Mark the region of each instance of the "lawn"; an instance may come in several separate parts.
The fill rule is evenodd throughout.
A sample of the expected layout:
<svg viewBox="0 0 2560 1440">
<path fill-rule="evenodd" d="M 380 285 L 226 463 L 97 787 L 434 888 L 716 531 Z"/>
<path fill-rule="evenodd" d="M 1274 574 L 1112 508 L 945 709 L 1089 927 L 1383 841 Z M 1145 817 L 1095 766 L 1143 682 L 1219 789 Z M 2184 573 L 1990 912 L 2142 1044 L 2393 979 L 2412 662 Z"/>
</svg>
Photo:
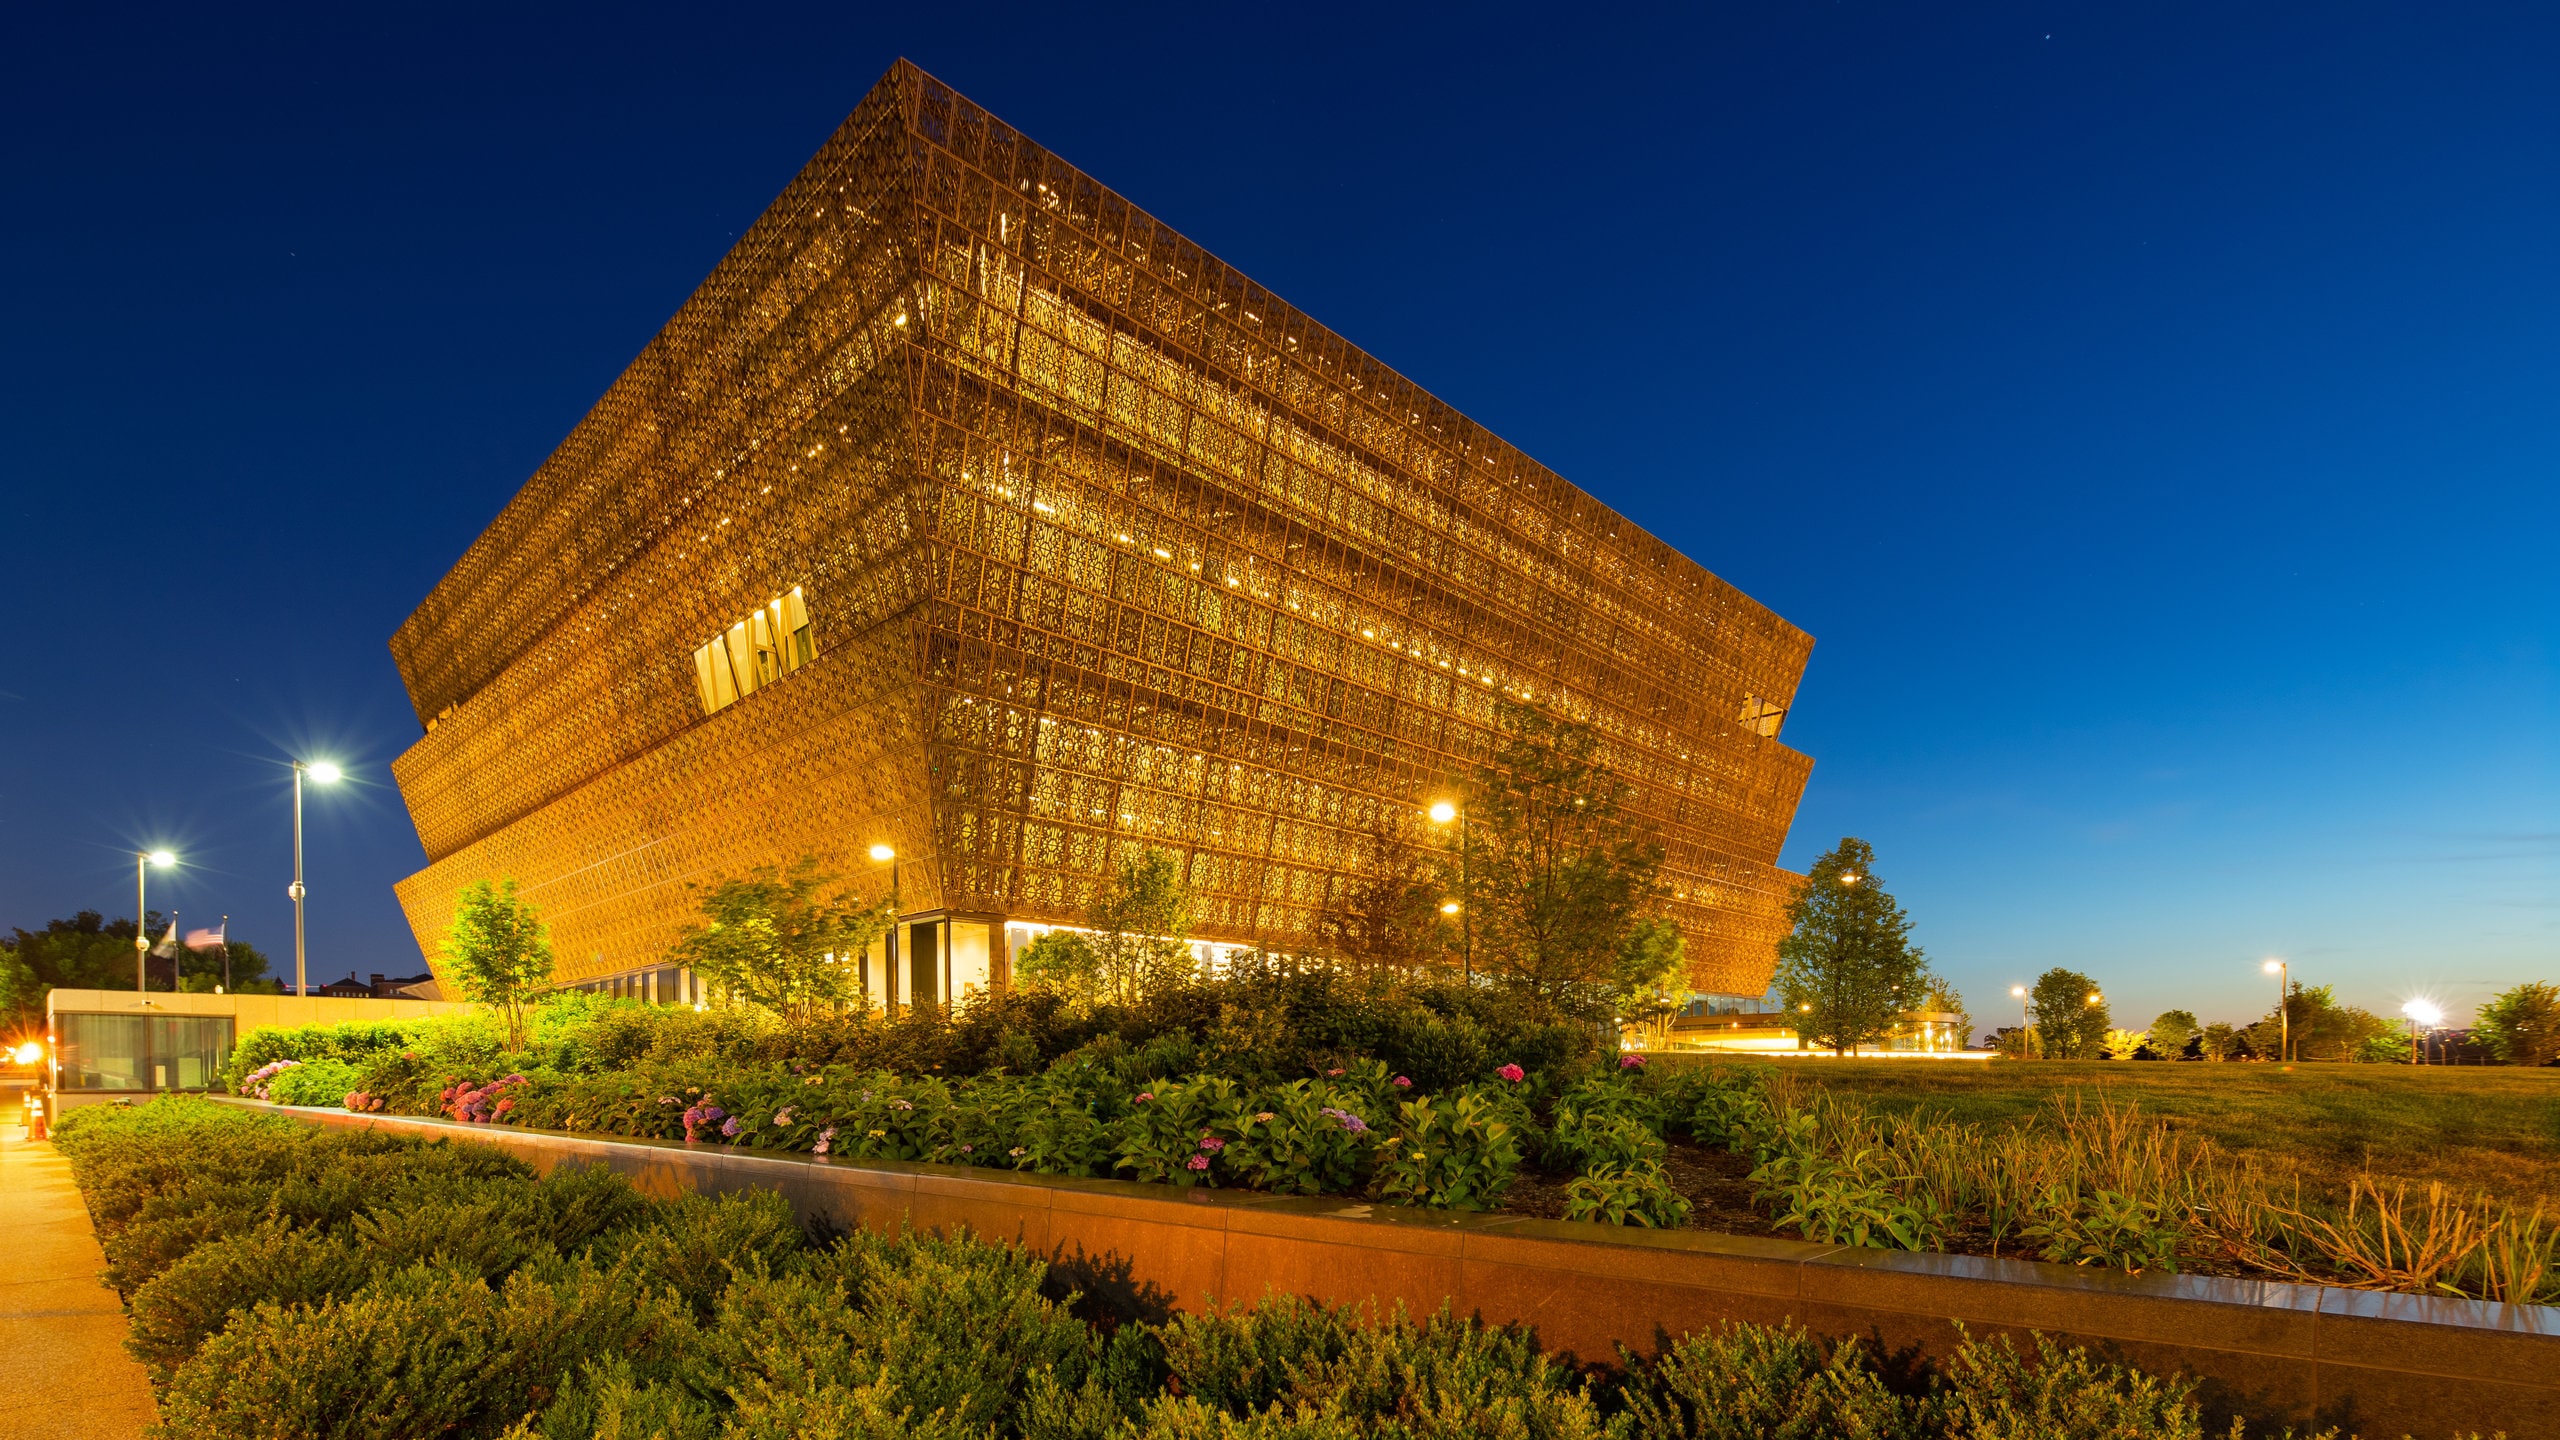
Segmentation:
<svg viewBox="0 0 2560 1440">
<path fill-rule="evenodd" d="M 1782 1062 L 1837 1092 L 1891 1112 L 1923 1110 L 1956 1121 L 2001 1125 L 2024 1119 L 2077 1088 L 2137 1101 L 2145 1113 L 2232 1150 L 2290 1160 L 2313 1174 L 2337 1180 L 2356 1170 L 2488 1190 L 2509 1199 L 2543 1197 L 2560 1209 L 2560 1068 L 2416 1067 L 2394 1065 L 2213 1063 L 1816 1060 Z"/>
</svg>

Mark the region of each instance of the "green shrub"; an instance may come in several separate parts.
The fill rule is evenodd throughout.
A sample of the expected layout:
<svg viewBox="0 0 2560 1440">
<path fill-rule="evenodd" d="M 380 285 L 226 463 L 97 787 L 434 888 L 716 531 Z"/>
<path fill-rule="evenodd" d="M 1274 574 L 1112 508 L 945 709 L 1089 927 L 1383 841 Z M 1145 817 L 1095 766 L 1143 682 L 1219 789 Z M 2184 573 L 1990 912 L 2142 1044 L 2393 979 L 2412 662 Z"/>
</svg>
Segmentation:
<svg viewBox="0 0 2560 1440">
<path fill-rule="evenodd" d="M 266 1085 L 266 1098 L 276 1104 L 338 1108 L 349 1093 L 357 1089 L 363 1072 L 356 1064 L 333 1058 L 306 1060 L 274 1076 Z"/>
<path fill-rule="evenodd" d="M 1509 1187 L 1520 1159 L 1514 1125 L 1501 1117 L 1502 1103 L 1472 1089 L 1454 1096 L 1404 1102 L 1399 1108 L 1398 1133 L 1377 1147 L 1375 1190 L 1382 1197 L 1396 1203 L 1467 1210 L 1491 1209 Z"/>
<path fill-rule="evenodd" d="M 161 1384 L 227 1321 L 232 1311 L 252 1309 L 260 1303 L 307 1304 L 354 1292 L 372 1278 L 376 1266 L 357 1244 L 270 1220 L 242 1233 L 216 1235 L 182 1253 L 129 1295 L 130 1351 L 152 1369 Z"/>
<path fill-rule="evenodd" d="M 1793 1326 L 1765 1327 L 1727 1323 L 1716 1330 L 1685 1336 L 1647 1366 L 1622 1351 L 1631 1378 L 1624 1393 L 1632 1440 L 1917 1440 L 1923 1433 L 1917 1406 L 1891 1392 L 1867 1363 L 1865 1348 L 1855 1338 L 1828 1344 Z"/>
<path fill-rule="evenodd" d="M 1945 1367 L 1930 1406 L 1936 1429 L 1951 1440 L 2041 1440 L 2045 1437 L 2088 1437 L 2092 1440 L 2207 1440 L 2200 1409 L 2191 1399 L 2195 1381 L 2155 1377 L 2120 1365 L 2098 1362 L 2079 1346 L 2066 1349 L 2040 1334 L 2033 1336 L 2034 1364 L 2019 1354 L 2006 1335 L 1980 1341 L 1968 1335 Z"/>
<path fill-rule="evenodd" d="M 1651 1160 L 1628 1163 L 1603 1160 L 1568 1184 L 1564 1219 L 1655 1228 L 1677 1228 L 1685 1223 L 1691 1211 L 1690 1202 L 1671 1186 L 1659 1163 Z"/>
</svg>

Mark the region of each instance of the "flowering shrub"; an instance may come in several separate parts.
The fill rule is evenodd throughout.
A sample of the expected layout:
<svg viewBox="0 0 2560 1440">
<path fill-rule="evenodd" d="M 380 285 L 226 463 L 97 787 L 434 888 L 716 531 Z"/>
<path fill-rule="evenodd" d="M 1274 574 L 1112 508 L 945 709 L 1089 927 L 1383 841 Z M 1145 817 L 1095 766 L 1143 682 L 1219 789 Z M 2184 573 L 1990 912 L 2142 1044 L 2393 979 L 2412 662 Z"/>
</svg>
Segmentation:
<svg viewBox="0 0 2560 1440">
<path fill-rule="evenodd" d="M 1254 1097 L 1255 1110 L 1238 1112 L 1229 1119 L 1237 1139 L 1227 1158 L 1239 1179 L 1255 1188 L 1295 1194 L 1337 1193 L 1357 1188 L 1375 1139 L 1357 1107 L 1362 1102 L 1331 1083 L 1301 1080 Z"/>
<path fill-rule="evenodd" d="M 1165 1082 L 1144 1093 L 1144 1103 L 1133 1105 L 1115 1148 L 1117 1168 L 1131 1173 L 1135 1179 L 1185 1187 L 1219 1184 L 1219 1162 L 1240 1109 L 1235 1083 L 1220 1076 L 1181 1082 Z"/>
<path fill-rule="evenodd" d="M 385 1104 L 381 1098 L 370 1095 L 362 1091 L 355 1091 L 347 1094 L 342 1101 L 344 1108 L 352 1112 L 365 1113 L 382 1113 Z"/>
<path fill-rule="evenodd" d="M 1525 1077 L 1525 1072 L 1522 1067 L 1515 1063 L 1507 1063 L 1498 1069 L 1496 1073 L 1505 1081 L 1516 1084 L 1522 1081 Z"/>
<path fill-rule="evenodd" d="M 280 1059 L 264 1064 L 246 1074 L 236 1087 L 239 1094 L 263 1100 L 269 1098 L 269 1085 L 275 1077 L 286 1071 L 300 1066 L 302 1062 L 292 1059 Z"/>
<path fill-rule="evenodd" d="M 440 1097 L 443 1110 L 450 1118 L 470 1123 L 504 1122 L 517 1107 L 521 1096 L 530 1083 L 523 1074 L 512 1074 L 485 1084 L 457 1080 L 447 1086 Z"/>
</svg>

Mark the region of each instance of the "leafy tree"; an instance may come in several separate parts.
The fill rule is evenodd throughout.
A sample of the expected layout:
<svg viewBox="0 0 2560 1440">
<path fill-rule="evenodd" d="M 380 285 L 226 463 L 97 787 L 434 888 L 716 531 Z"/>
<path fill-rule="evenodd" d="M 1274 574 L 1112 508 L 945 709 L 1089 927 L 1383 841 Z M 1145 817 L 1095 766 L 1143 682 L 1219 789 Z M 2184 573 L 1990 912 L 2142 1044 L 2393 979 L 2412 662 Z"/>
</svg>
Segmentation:
<svg viewBox="0 0 2560 1440">
<path fill-rule="evenodd" d="M 1872 846 L 1857 838 L 1847 838 L 1817 859 L 1788 907 L 1792 931 L 1780 944 L 1775 984 L 1802 1037 L 1843 1054 L 1885 1037 L 1923 996 L 1930 978 L 1923 952 L 1909 943 L 1910 920 L 1876 876 Z"/>
<path fill-rule="evenodd" d="M 1110 883 L 1087 909 L 1085 932 L 1058 930 L 1042 935 L 1015 960 L 1015 976 L 1026 985 L 1057 990 L 1087 1002 L 1139 1003 L 1167 987 L 1182 984 L 1197 975 L 1197 963 L 1188 945 L 1190 894 L 1173 856 L 1149 848 L 1123 861 Z"/>
<path fill-rule="evenodd" d="M 2472 1036 L 2502 1062 L 2520 1065 L 2545 1065 L 2560 1057 L 2560 986 L 2530 981 L 2500 993 L 2478 1012 Z"/>
<path fill-rule="evenodd" d="M 803 857 L 788 867 L 760 866 L 745 876 L 697 886 L 704 923 L 687 928 L 674 947 L 674 957 L 731 998 L 802 1023 L 833 1006 L 862 999 L 860 960 L 895 921 L 893 899 L 864 899 L 847 890 L 824 894 L 839 878 L 823 872 L 814 857 Z"/>
<path fill-rule="evenodd" d="M 1959 1036 L 1971 1036 L 1972 1020 L 1960 991 L 1944 978 L 1931 973 L 1925 977 L 1920 993 L 1921 997 L 1912 1008 L 1922 1011 L 1953 1014 L 1959 1017 L 1956 1028 Z"/>
<path fill-rule="evenodd" d="M 510 876 L 496 886 L 483 879 L 461 889 L 441 956 L 468 998 L 501 1011 L 507 1019 L 510 1049 L 522 1049 L 525 1041 L 525 1003 L 550 980 L 554 964 L 548 933 L 534 905 L 518 896 L 518 883 Z"/>
<path fill-rule="evenodd" d="M 2227 1023 L 2216 1022 L 2202 1028 L 2200 1044 L 2203 1055 L 2208 1061 L 2224 1061 L 2236 1054 L 2243 1044 L 2242 1031 Z"/>
<path fill-rule="evenodd" d="M 1619 986 L 1656 968 L 1666 942 L 1658 918 L 1662 848 L 1633 834 L 1622 808 L 1629 789 L 1600 762 L 1598 734 L 1589 726 L 1527 704 L 1497 701 L 1498 742 L 1490 760 L 1475 772 L 1464 841 L 1477 968 L 1526 998 L 1533 1012 L 1606 1015 Z"/>
<path fill-rule="evenodd" d="M 2363 1059 L 2372 1039 L 2397 1032 L 2395 1024 L 2362 1009 L 2337 1003 L 2331 986 L 2307 987 L 2296 981 L 2292 986 L 2281 1015 L 2274 1010 L 2243 1032 L 2251 1048 L 2262 1055 L 2281 1055 L 2289 1028 L 2293 1059 L 2321 1061 L 2351 1061 Z"/>
<path fill-rule="evenodd" d="M 1663 916 L 1641 921 L 1624 952 L 1614 988 L 1620 1023 L 1636 1025 L 1657 1045 L 1667 1044 L 1672 1020 L 1691 998 L 1684 937 L 1676 925 Z"/>
<path fill-rule="evenodd" d="M 2133 1060 L 2145 1046 L 2148 1038 L 2146 1032 L 2117 1028 L 2109 1028 L 2100 1041 L 2108 1060 Z"/>
<path fill-rule="evenodd" d="M 1411 817 L 1383 811 L 1364 837 L 1352 876 L 1330 899 L 1316 920 L 1317 949 L 1349 969 L 1414 975 L 1447 963 L 1453 952 L 1451 929 L 1441 911 L 1443 901 L 1457 892 L 1434 851 L 1417 842 Z"/>
<path fill-rule="evenodd" d="M 2050 1059 L 2084 1058 L 2097 1054 L 2111 1025 L 2110 1011 L 2095 981 L 2082 973 L 2058 967 L 2046 971 L 2032 988 L 2030 999 L 2043 1052 Z"/>
<path fill-rule="evenodd" d="M 135 975 L 134 923 L 129 919 L 108 920 L 96 911 L 82 910 L 69 919 L 50 920 L 41 931 L 17 929 L 0 938 L 0 1014 L 15 1032 L 41 1027 L 48 995 L 54 988 L 131 989 Z M 223 979 L 223 951 L 181 950 L 175 960 L 151 956 L 146 966 L 151 988 L 209 991 Z M 262 980 L 269 964 L 265 956 L 247 942 L 229 942 L 233 988 L 237 991 L 273 990 L 273 983 Z M 167 916 L 154 911 L 146 916 L 145 932 L 156 939 L 170 923 Z"/>
<path fill-rule="evenodd" d="M 2154 1019 L 2147 1032 L 2147 1041 L 2156 1056 L 2173 1060 L 2183 1055 L 2187 1045 L 2202 1033 L 2202 1028 L 2193 1013 L 2182 1010 L 2171 1010 L 2162 1013 Z"/>
</svg>

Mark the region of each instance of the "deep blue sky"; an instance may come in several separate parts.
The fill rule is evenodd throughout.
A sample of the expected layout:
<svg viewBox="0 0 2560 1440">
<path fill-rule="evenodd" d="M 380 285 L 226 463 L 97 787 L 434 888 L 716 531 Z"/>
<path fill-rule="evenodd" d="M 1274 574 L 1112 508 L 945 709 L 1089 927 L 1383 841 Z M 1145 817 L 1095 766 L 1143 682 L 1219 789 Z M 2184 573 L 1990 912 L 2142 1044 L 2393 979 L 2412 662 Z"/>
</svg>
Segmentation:
<svg viewBox="0 0 2560 1440">
<path fill-rule="evenodd" d="M 2264 1007 L 2263 955 L 2378 1009 L 2428 988 L 2461 1008 L 2519 978 L 2560 979 L 2560 580 L 2560 12 L 2544 6 L 1891 4 L 1856 0 L 1624 15 L 1601 8 L 862 6 L 420 12 L 22 7 L 0 24 L 0 277 L 0 505 L 14 663 L 0 677 L 0 926 L 130 903 L 130 849 L 167 842 L 190 863 L 153 897 L 288 957 L 286 755 L 340 756 L 363 782 L 311 806 L 313 979 L 420 964 L 389 887 L 422 862 L 386 765 L 418 735 L 384 644 L 399 622 L 884 69 L 905 54 L 1805 627 L 1819 642 L 1785 738 L 1818 761 L 1787 861 L 1859 834 L 1985 1025 L 2006 1014 L 2006 987 L 2058 962 L 2090 970 L 2135 1023 L 2172 1004 L 2231 1019 Z"/>
</svg>

